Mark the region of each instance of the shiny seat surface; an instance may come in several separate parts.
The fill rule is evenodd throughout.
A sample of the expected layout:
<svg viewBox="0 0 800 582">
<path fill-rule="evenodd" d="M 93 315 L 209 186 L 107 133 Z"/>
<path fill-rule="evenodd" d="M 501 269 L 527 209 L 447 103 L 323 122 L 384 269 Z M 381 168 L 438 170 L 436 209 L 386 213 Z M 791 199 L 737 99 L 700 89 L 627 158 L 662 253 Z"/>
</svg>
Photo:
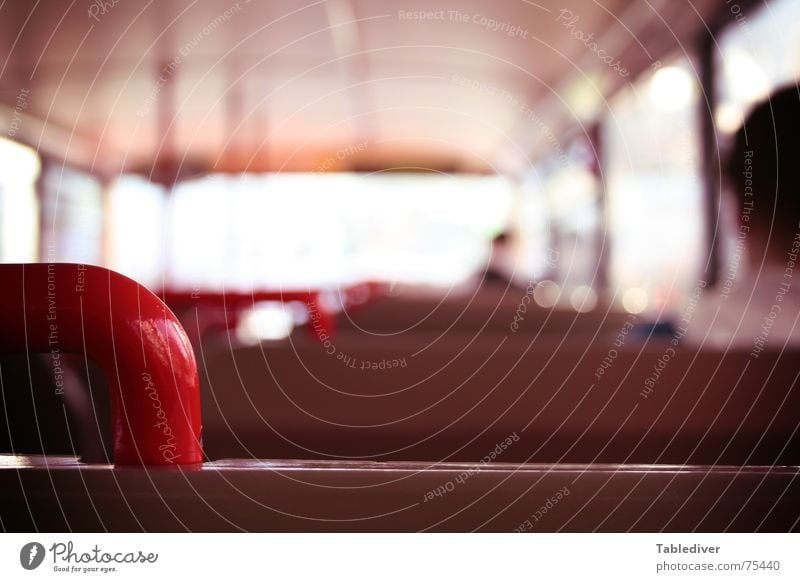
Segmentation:
<svg viewBox="0 0 800 582">
<path fill-rule="evenodd" d="M 105 465 L 84 465 L 69 457 L 22 457 L 0 456 L 0 515 L 5 531 L 385 531 L 608 531 L 676 532 L 693 531 L 797 531 L 800 518 L 800 470 L 796 467 L 733 467 L 729 466 L 488 464 L 389 462 L 226 460 L 205 464 L 201 470 L 115 468 Z"/>
</svg>

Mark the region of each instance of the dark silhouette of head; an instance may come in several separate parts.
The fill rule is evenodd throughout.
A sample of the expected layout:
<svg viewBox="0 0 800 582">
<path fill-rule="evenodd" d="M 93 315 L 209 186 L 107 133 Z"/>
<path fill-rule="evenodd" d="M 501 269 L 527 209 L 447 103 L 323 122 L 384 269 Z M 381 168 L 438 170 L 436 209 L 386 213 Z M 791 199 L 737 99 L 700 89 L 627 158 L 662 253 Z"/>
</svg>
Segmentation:
<svg viewBox="0 0 800 582">
<path fill-rule="evenodd" d="M 761 248 L 751 247 L 753 260 L 761 260 L 760 256 L 765 250 L 772 259 L 778 259 L 778 253 L 785 254 L 786 246 L 798 230 L 800 219 L 800 87 L 793 85 L 775 93 L 767 100 L 755 107 L 737 133 L 728 163 L 728 173 L 735 187 L 741 211 L 745 213 L 748 207 L 753 207 L 749 215 L 750 237 L 754 244 L 762 244 Z"/>
<path fill-rule="evenodd" d="M 504 249 L 509 247 L 511 243 L 511 234 L 507 231 L 503 231 L 498 234 L 492 239 L 491 244 L 493 249 Z"/>
</svg>

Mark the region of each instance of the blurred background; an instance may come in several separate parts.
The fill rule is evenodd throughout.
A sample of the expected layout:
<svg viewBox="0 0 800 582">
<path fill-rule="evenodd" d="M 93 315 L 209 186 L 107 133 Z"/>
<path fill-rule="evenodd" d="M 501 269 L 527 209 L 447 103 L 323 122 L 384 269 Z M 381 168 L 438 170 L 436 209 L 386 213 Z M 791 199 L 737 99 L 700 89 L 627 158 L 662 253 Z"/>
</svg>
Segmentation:
<svg viewBox="0 0 800 582">
<path fill-rule="evenodd" d="M 657 313 L 679 310 L 700 276 L 712 281 L 731 256 L 731 234 L 719 178 L 719 154 L 751 105 L 796 77 L 800 66 L 800 6 L 791 0 L 764 3 L 670 2 L 574 2 L 571 8 L 525 2 L 376 2 L 337 0 L 305 3 L 221 1 L 159 3 L 46 1 L 3 5 L 0 126 L 0 261 L 65 261 L 100 264 L 127 274 L 154 289 L 228 289 L 335 288 L 365 281 L 385 282 L 393 289 L 419 285 L 446 293 L 460 288 L 487 265 L 492 237 L 506 231 L 513 241 L 505 259 L 514 282 L 551 282 L 540 301 L 567 309 L 599 308 Z"/>
</svg>

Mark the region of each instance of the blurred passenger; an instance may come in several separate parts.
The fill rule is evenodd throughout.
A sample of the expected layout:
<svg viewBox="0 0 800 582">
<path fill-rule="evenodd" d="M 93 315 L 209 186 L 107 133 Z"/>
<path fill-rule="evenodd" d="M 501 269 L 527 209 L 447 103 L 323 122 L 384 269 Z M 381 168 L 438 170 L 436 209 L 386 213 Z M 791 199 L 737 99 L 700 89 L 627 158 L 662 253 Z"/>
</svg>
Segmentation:
<svg viewBox="0 0 800 582">
<path fill-rule="evenodd" d="M 490 256 L 483 272 L 478 273 L 478 284 L 483 288 L 504 289 L 510 286 L 514 285 L 513 275 L 514 271 L 513 242 L 511 235 L 508 231 L 503 231 L 494 237 L 491 242 Z"/>
<path fill-rule="evenodd" d="M 735 136 L 735 142 L 728 162 L 727 173 L 737 197 L 736 248 L 733 261 L 721 274 L 720 285 L 704 292 L 689 328 L 692 339 L 696 342 L 720 348 L 732 347 L 749 348 L 754 356 L 769 346 L 779 350 L 785 344 L 800 345 L 800 255 L 800 106 L 800 87 L 792 86 L 776 93 L 767 101 L 756 107 Z"/>
</svg>

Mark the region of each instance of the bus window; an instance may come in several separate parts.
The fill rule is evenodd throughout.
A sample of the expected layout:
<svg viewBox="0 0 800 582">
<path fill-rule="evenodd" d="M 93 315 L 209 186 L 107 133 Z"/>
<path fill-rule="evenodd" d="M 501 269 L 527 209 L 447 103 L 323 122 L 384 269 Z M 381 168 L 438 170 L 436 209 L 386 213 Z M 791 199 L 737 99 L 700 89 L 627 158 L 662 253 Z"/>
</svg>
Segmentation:
<svg viewBox="0 0 800 582">
<path fill-rule="evenodd" d="M 274 174 L 232 176 L 216 175 L 179 184 L 170 196 L 167 229 L 169 233 L 167 278 L 172 287 L 223 289 L 281 288 L 337 285 L 366 280 L 446 286 L 459 283 L 483 265 L 487 248 L 486 241 L 507 225 L 514 190 L 508 178 L 485 176 L 452 176 L 427 173 L 365 175 L 349 173 L 326 174 L 278 173 Z"/>
<path fill-rule="evenodd" d="M 103 219 L 102 190 L 99 180 L 88 174 L 61 166 L 52 165 L 47 167 L 44 173 L 42 192 L 43 199 L 42 220 L 42 259 L 49 262 L 71 262 L 102 265 L 102 223 Z"/>
<path fill-rule="evenodd" d="M 717 54 L 717 102 L 715 117 L 717 128 L 723 136 L 734 132 L 741 126 L 748 109 L 756 103 L 767 98 L 775 89 L 796 81 L 800 75 L 800 3 L 793 0 L 776 0 L 766 5 L 756 13 L 745 18 L 735 20 L 718 36 L 719 50 Z"/>
<path fill-rule="evenodd" d="M 113 184 L 108 193 L 110 198 L 108 222 L 109 226 L 108 247 L 110 268 L 126 275 L 145 285 L 155 288 L 161 285 L 163 276 L 162 267 L 163 256 L 164 216 L 165 193 L 163 188 L 138 176 L 125 175 L 121 177 Z"/>
<path fill-rule="evenodd" d="M 0 262 L 32 262 L 37 259 L 39 230 L 39 208 L 35 191 L 35 183 L 40 172 L 40 161 L 36 152 L 32 149 L 7 139 L 0 138 Z"/>
<path fill-rule="evenodd" d="M 607 190 L 609 229 L 611 244 L 610 279 L 616 298 L 628 311 L 653 313 L 680 308 L 687 294 L 695 285 L 707 253 L 703 241 L 703 193 L 701 180 L 697 74 L 689 58 L 680 57 L 664 62 L 663 66 L 638 80 L 635 84 L 620 91 L 612 100 L 602 128 L 605 148 L 604 175 Z"/>
<path fill-rule="evenodd" d="M 594 163 L 594 154 L 589 144 L 583 139 L 577 139 L 570 147 L 566 157 L 567 163 L 557 163 L 552 168 L 546 181 L 547 200 L 553 228 L 554 252 L 550 256 L 551 261 L 555 260 L 556 283 L 564 290 L 563 299 L 578 311 L 590 310 L 596 302 L 596 293 L 593 288 L 597 286 L 598 251 L 597 238 L 600 217 L 598 203 L 598 181 L 591 168 Z"/>
<path fill-rule="evenodd" d="M 719 50 L 715 54 L 716 81 L 715 88 L 717 100 L 714 115 L 722 159 L 726 159 L 735 132 L 739 129 L 754 106 L 767 98 L 778 89 L 797 80 L 800 75 L 800 5 L 790 0 L 777 0 L 747 18 L 737 19 L 726 27 L 719 36 Z M 721 286 L 728 290 L 734 288 L 745 275 L 748 269 L 744 240 L 738 236 L 741 217 L 729 180 L 723 180 L 721 186 L 724 195 L 720 197 L 720 226 Z"/>
<path fill-rule="evenodd" d="M 517 230 L 519 234 L 520 244 L 519 262 L 522 266 L 520 275 L 528 277 L 537 282 L 554 278 L 558 264 L 559 252 L 555 245 L 548 209 L 547 193 L 543 181 L 542 173 L 538 169 L 529 173 L 521 183 L 517 217 Z"/>
<path fill-rule="evenodd" d="M 551 157 L 536 165 L 529 173 L 523 183 L 519 217 L 519 228 L 523 242 L 520 262 L 525 265 L 525 272 L 544 289 L 548 289 L 547 298 L 541 305 L 550 307 L 557 303 L 560 307 L 582 311 L 591 310 L 597 302 L 598 272 L 598 230 L 600 223 L 600 208 L 598 202 L 598 180 L 592 169 L 595 157 L 588 140 L 582 138 L 574 141 L 563 155 Z"/>
</svg>

